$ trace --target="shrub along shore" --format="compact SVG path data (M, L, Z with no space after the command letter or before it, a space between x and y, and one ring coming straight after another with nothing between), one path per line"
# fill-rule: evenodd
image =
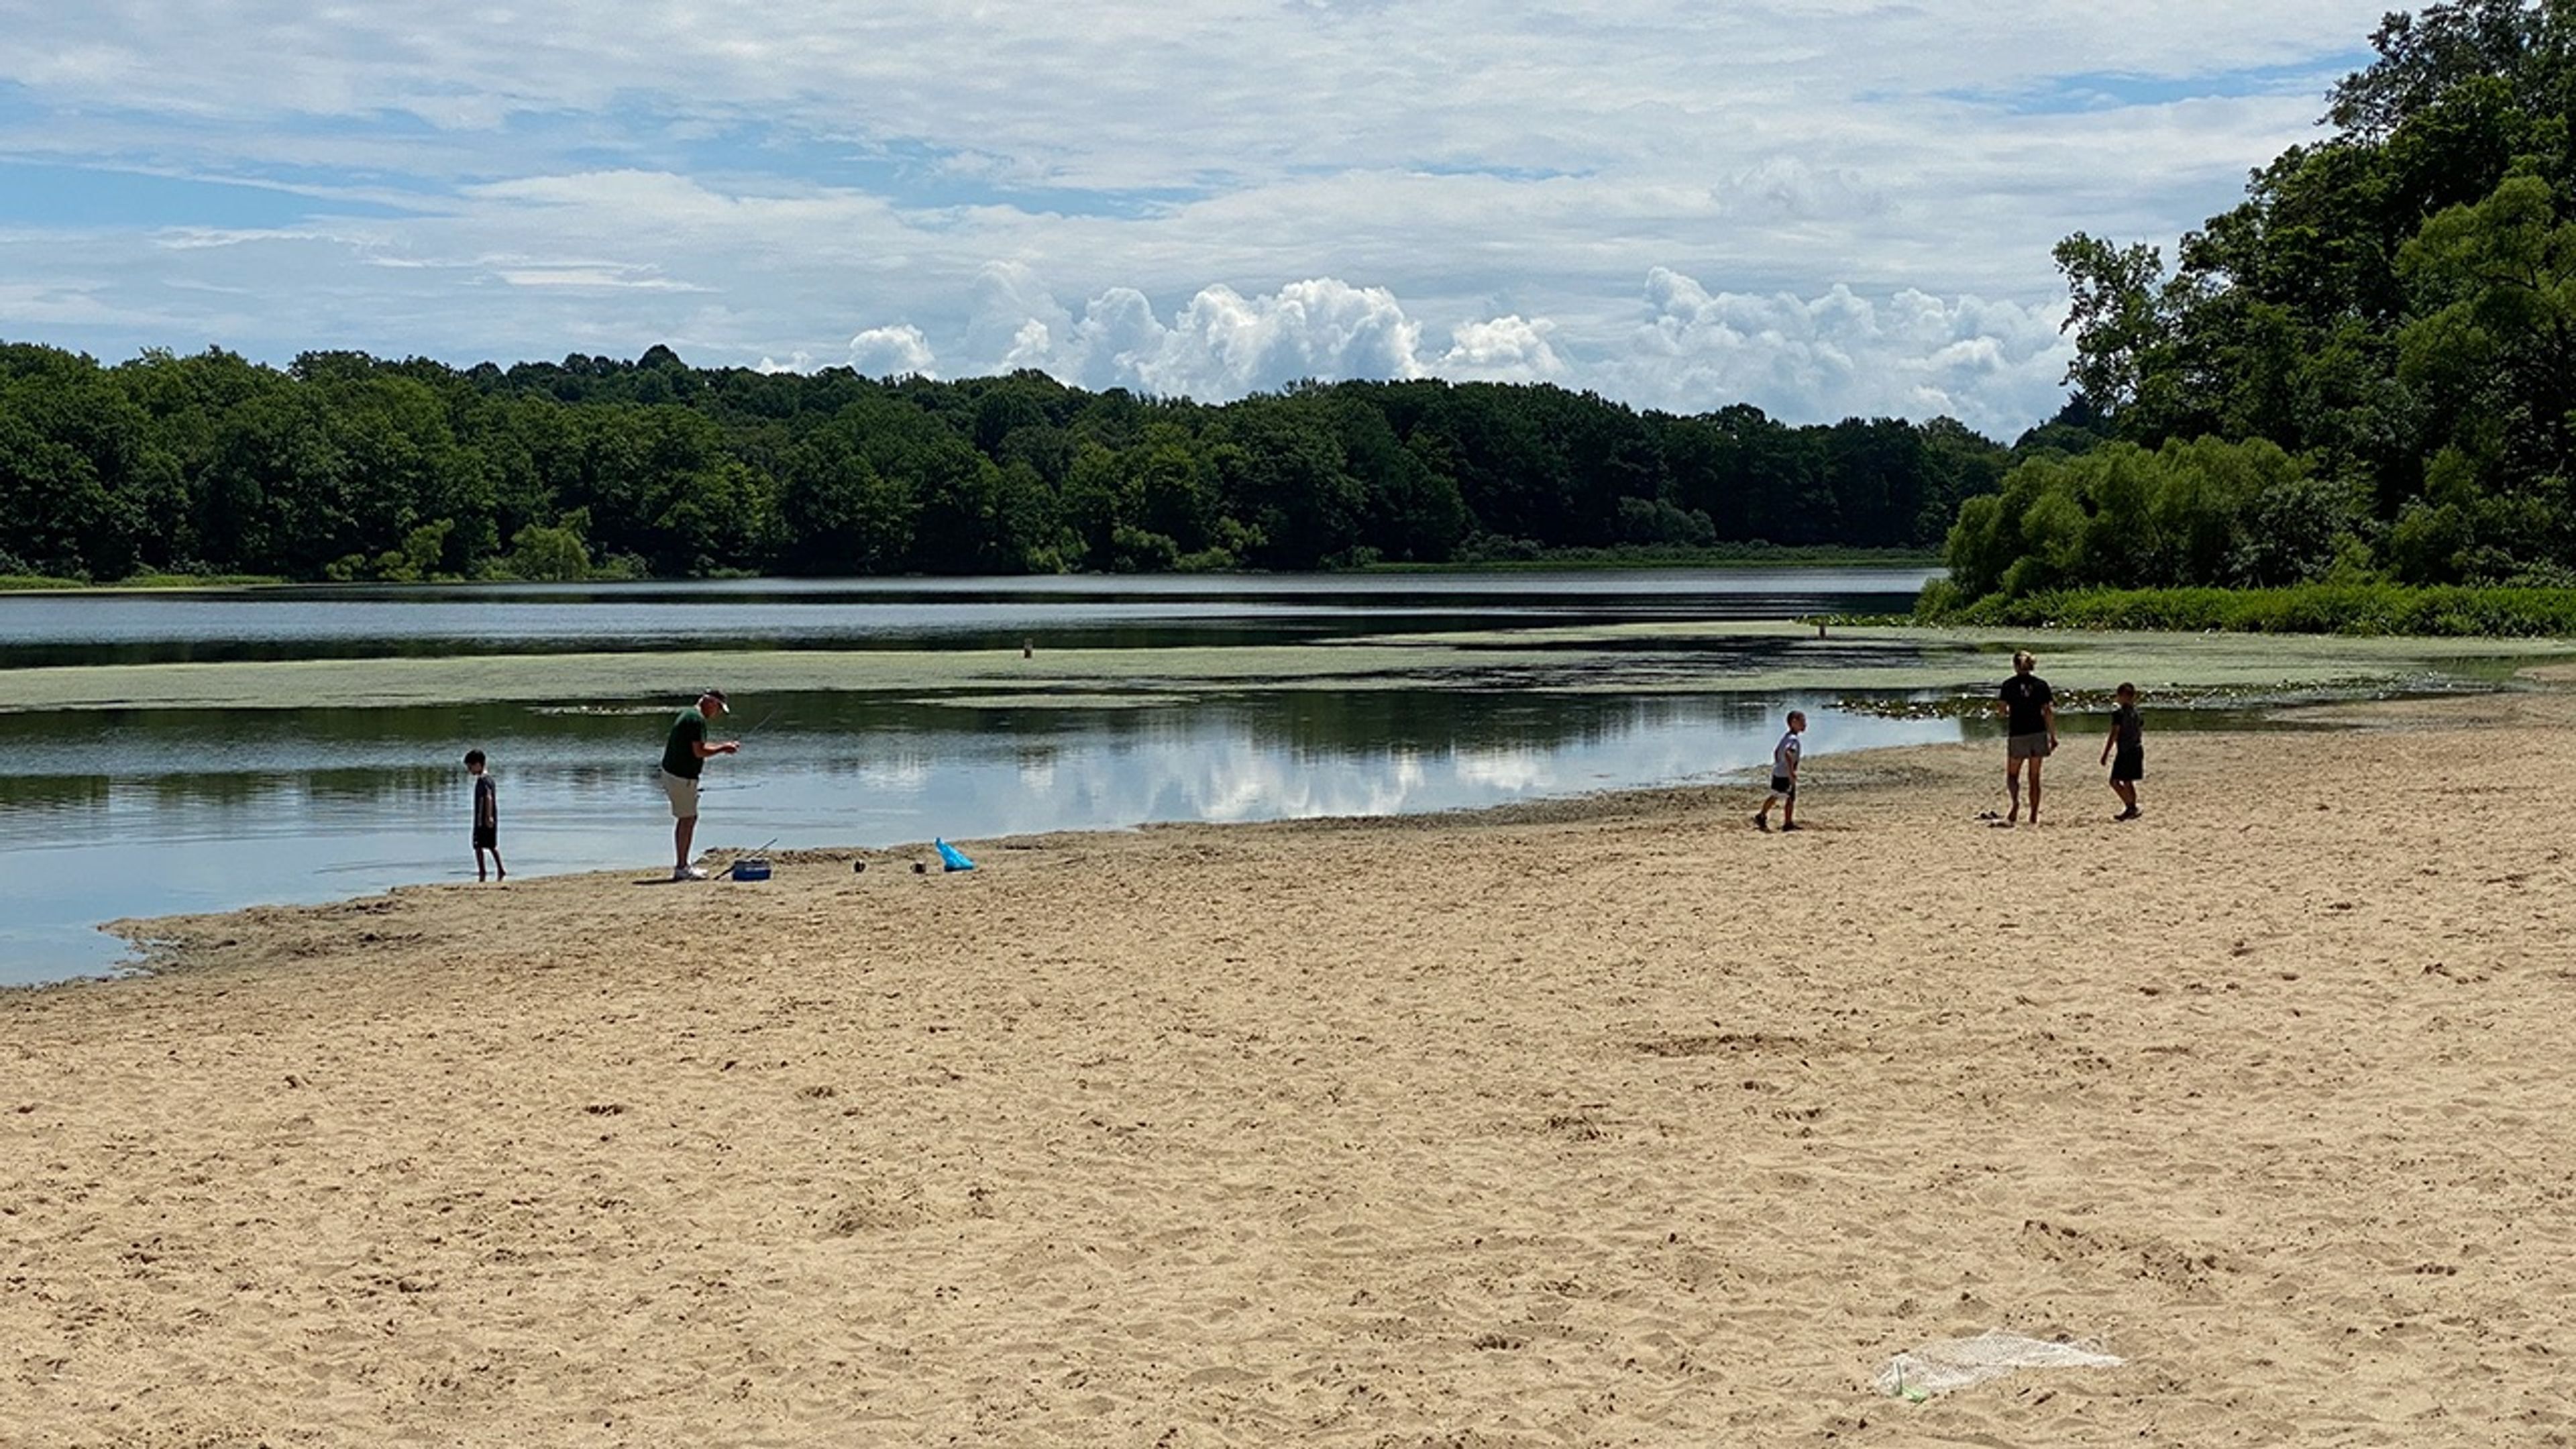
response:
M2016 597L1992 595L1964 603L1945 581L1926 588L1914 616L1917 623L1974 628L2059 628L2108 631L2165 631L2384 636L2541 638L2576 636L2576 588L2489 586L2411 586L2387 583L2315 584L2256 589L2202 588L2049 590Z

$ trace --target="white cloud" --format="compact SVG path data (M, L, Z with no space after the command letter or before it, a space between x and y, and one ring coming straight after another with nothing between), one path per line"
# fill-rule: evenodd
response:
M989 267L976 284L980 307L966 333L981 349L963 357L964 371L979 373L1036 367L1074 385L1221 401L1311 378L1487 380L1593 386L1638 405L1691 414L1747 402L1789 421L1828 421L1850 416L1952 417L2006 438L2056 409L2071 345L2061 332L2063 305L2033 306L1899 288L1874 298L1838 283L1813 296L1720 292L1667 267L1650 270L1628 328L1576 353L1559 348L1553 320L1514 314L1452 323L1445 351L1424 346L1425 325L1393 293L1332 278L1311 279L1253 297L1220 285L1201 289L1164 322L1141 290L1113 286L1092 299L1076 319L1027 266ZM868 373L933 371L931 340L909 324L871 329L851 341L852 363Z
M571 288L600 290L701 291L709 289L649 274L646 269L626 266L552 263L497 267L496 275L511 286L537 288Z
M1909 288L1872 300L1839 283L1815 297L1714 292L1692 278L1660 267L1647 278L1645 319L1633 332L1628 354L1613 365L1621 395L1683 413L1747 401L1789 420L1828 420L1851 416L1952 416L1980 429L2009 436L2054 409L2072 344L2060 331L2064 309L1961 297L1945 300Z
M1077 321L1026 267L987 267L978 280L979 307L966 333L977 370L1038 367L1079 385L1208 399L1231 398L1309 378L1404 378L1422 375L1418 326L1388 291L1325 277L1298 281L1271 293L1248 297L1222 284L1200 289L1164 323L1141 291L1113 286L1091 300Z
M1450 379L1510 382L1555 382L1567 376L1570 369L1547 340L1556 327L1546 319L1526 320L1516 314L1498 318L1464 323L1454 328L1452 347L1425 370Z
M848 365L863 375L882 377L936 376L936 357L928 340L918 328L908 324L868 328L851 337L847 351Z
M1138 289L1114 286L1092 299L1076 320L1028 267L991 266L977 279L978 309L967 331L970 364L979 372L1039 368L1077 385L1219 401L1315 378L1395 380L1434 376L1458 380L1549 381L1567 377L1571 368L1549 342L1554 323L1512 315L1457 323L1446 352L1425 352L1422 326L1390 291L1327 277L1302 280L1268 294L1248 297L1220 284L1199 290L1165 323Z
M996 261L983 267L976 275L970 295L971 316L964 334L964 356L978 364L989 363L996 370L1046 366L1056 338L1068 330L1072 320L1028 264Z
M1139 367L1145 381L1157 392L1232 394L1280 386L1304 378L1401 378L1415 375L1418 329L1387 290L1323 278L1293 283L1274 294L1248 298L1221 284L1201 291L1179 312L1152 360Z

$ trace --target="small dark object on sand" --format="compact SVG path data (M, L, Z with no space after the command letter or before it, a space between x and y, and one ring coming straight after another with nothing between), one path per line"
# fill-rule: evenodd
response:
M867 868L867 862L861 860L853 862L853 874L864 873Z
M928 868L925 863L916 861L912 863L911 869L914 874L926 874Z

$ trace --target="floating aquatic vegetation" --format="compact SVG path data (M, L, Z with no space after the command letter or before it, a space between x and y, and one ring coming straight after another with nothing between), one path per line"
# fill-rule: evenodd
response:
M39 667L11 671L8 709L369 707L508 700L609 711L679 698L713 680L737 694L849 690L956 696L985 691L1020 697L1195 695L1212 690L1429 688L1601 692L1972 696L2002 677L2010 650L2033 639L2028 632L1901 627L1834 630L1823 638L1793 621L1701 621L1380 636L1358 641L1050 650L1033 662L1015 649L722 650ZM2576 659L2568 641L2240 635L2091 634L2047 638L2041 672L2078 700L2126 678L2157 699L2188 691L2420 689L2427 678L2499 686L2530 665Z

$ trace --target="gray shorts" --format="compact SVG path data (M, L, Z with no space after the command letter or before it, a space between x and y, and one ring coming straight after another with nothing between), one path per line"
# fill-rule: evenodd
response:
M660 781L669 799L673 819L692 819L698 815L699 780L674 775L666 770L660 773Z
M2008 736L2008 760L2043 759L2052 752L2053 746L2049 736L2043 732Z

